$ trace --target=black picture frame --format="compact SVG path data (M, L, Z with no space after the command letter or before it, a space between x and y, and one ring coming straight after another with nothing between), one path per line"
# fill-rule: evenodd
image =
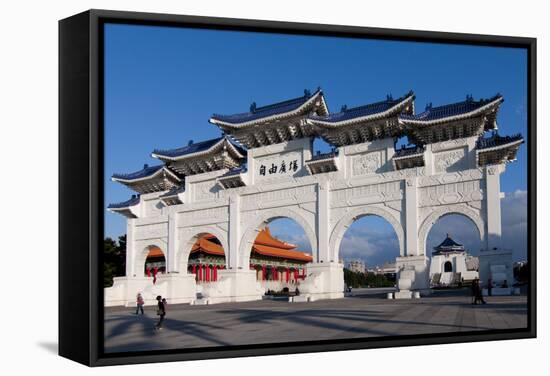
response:
M90 366L235 357L389 347L527 338L536 337L536 39L532 38L452 33L253 20L98 10L90 10L59 21L59 355ZM521 329L398 337L298 342L283 344L232 346L215 349L208 348L109 354L103 352L102 326L103 312L101 278L103 227L103 27L106 22L147 25L161 25L228 30L255 31L290 34L335 36L423 42L525 48L528 56L528 175L528 255L531 280L528 296L528 327Z

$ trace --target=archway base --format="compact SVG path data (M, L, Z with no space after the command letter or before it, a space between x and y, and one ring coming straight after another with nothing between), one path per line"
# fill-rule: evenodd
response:
M395 294L395 298L402 299L412 298L412 291L419 291L421 294L426 295L430 293L429 286L429 271L430 259L423 255L418 256L396 257L397 283L398 290Z
M218 280L214 283L203 285L201 293L205 304L213 304L229 302L243 302L248 301L261 300L263 295L264 291L260 284L256 280L256 272L252 270L241 270L227 269L218 271Z
M479 276L482 289L484 295L488 295L488 288L489 280L491 280L492 288L491 293L495 295L510 295L514 292L512 287L514 279L513 272L512 251L498 248L497 249L487 250L481 250L479 257ZM501 287L504 285L508 287Z
M168 304L175 304L192 303L196 298L196 283L193 275L185 274L170 273L157 276L157 281L153 285L153 278L149 277L115 277L113 287L104 288L104 306L135 306L137 293L141 293L144 299L146 305L157 305L156 296L160 295L168 300Z
M312 301L324 299L336 299L344 297L344 283L343 264L332 262L324 263L319 263L307 264L307 278L298 286L301 295L307 296L308 300Z

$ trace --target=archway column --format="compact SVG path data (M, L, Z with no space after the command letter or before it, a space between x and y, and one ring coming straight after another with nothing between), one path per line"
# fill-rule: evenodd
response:
M406 180L405 185L405 238L405 254L409 256L416 255L420 255L425 254L423 250L419 249L418 244L418 180L415 176Z
M486 250L502 249L501 235L502 237L501 222L501 209L500 202L501 198L500 183L500 175L503 171L504 167L503 165L493 165L486 168L485 172L486 182L486 219L487 227L485 243Z
M317 261L330 262L330 208L330 200L329 181L323 181L318 184L316 227L316 231L318 242L317 250L318 254ZM335 262L339 260L331 260Z
M126 235L127 233L126 244L126 277L132 277L137 274L135 272L136 248L135 247L134 240L135 218L127 218L127 228Z
M229 199L229 209L228 240L228 244L229 248L226 253L226 264L228 267L228 269L237 269L239 262L239 240L241 236L240 221L240 212L241 200L239 196L233 195Z
M166 272L171 273L177 271L176 256L178 251L179 243L177 227L177 220L178 216L174 213L170 213L168 216L168 247L166 255Z

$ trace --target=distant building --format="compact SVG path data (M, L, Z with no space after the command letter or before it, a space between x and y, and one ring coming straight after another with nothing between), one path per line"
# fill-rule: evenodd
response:
M367 269L365 264L363 261L359 260L353 260L348 263L348 266L347 266L350 271L358 273L365 273Z
M378 265L373 268L368 270L368 271L377 275L384 275L391 278L396 276L396 263L394 262L385 262L382 266L378 266Z
M442 243L435 247L432 256L430 268L430 282L431 286L453 286L479 278L479 259L467 253L464 246L456 242L448 234Z

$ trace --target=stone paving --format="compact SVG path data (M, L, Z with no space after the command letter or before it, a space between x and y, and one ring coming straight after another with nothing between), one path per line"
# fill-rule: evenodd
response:
M329 300L306 303L290 303L279 300L267 300L251 302L196 306L182 305L168 305L164 329L156 332L153 327L157 320L156 307L145 307L145 316L136 316L132 308L114 307L105 309L105 352L112 352L188 348L317 340L453 332L494 329L523 328L527 326L527 300L525 296L488 297L486 305L471 305L471 298L466 291L437 291L433 295L414 300L384 300L387 290L379 289L358 289L344 299Z

